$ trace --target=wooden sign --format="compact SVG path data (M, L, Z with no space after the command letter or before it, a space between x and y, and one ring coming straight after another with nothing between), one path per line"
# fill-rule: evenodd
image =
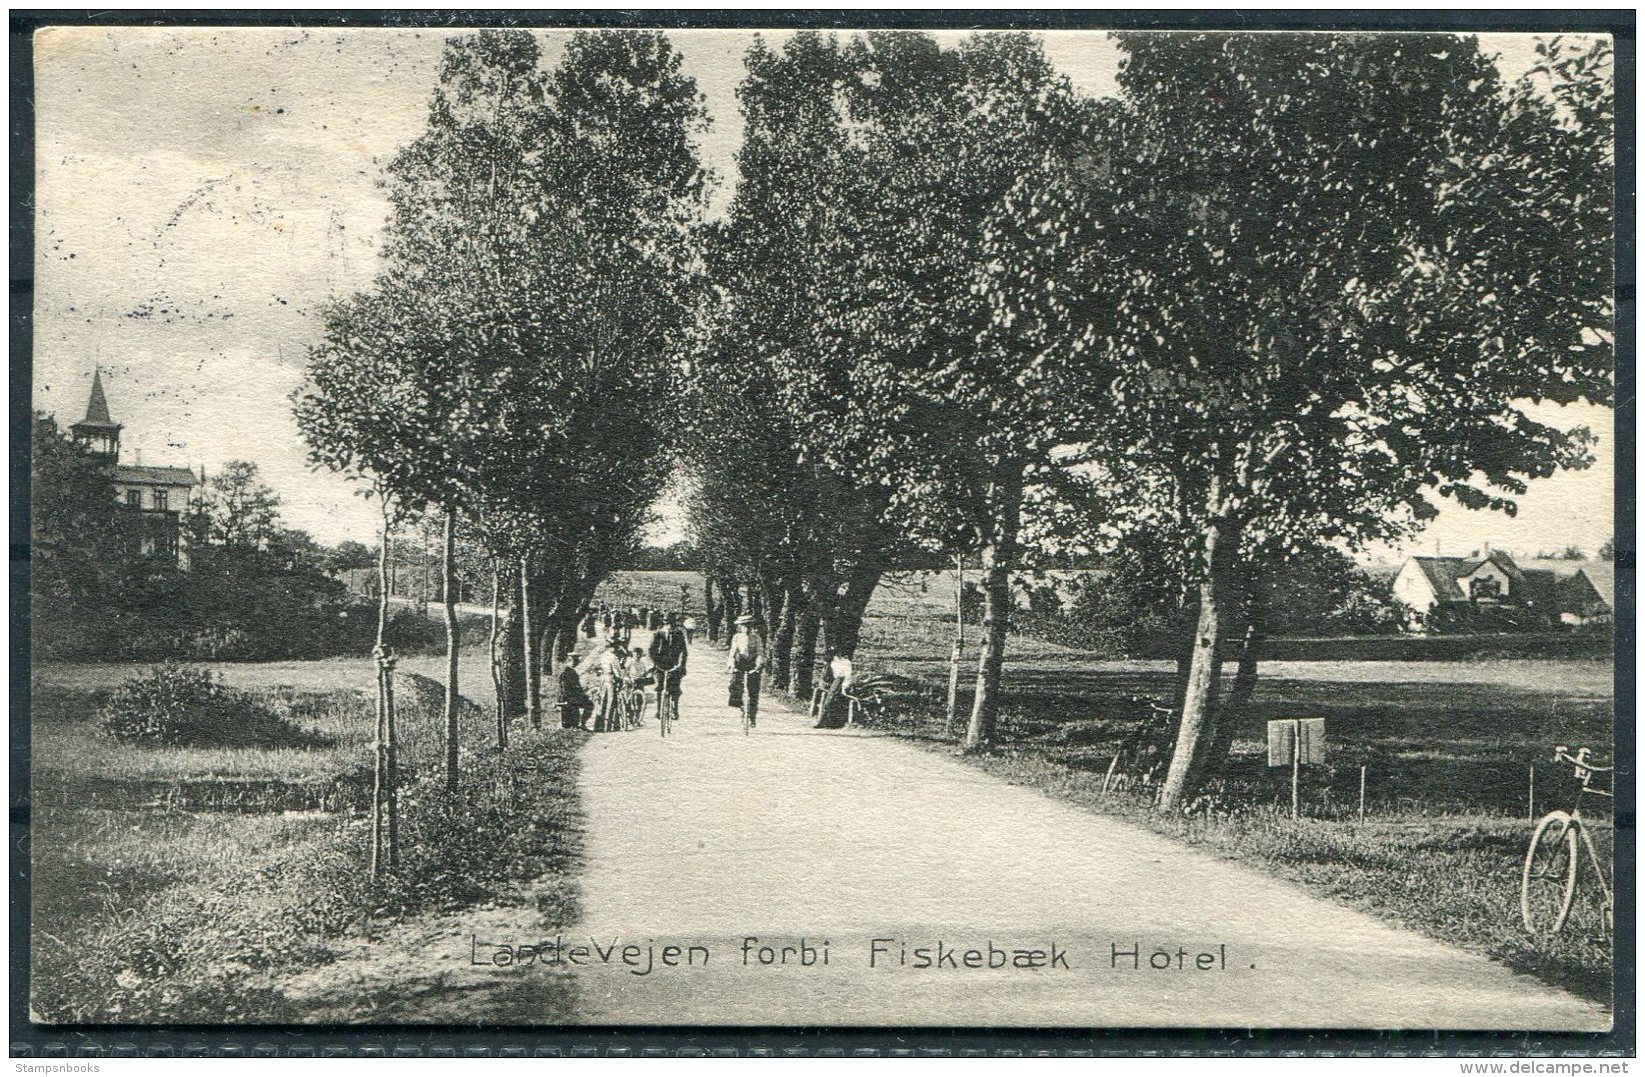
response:
M1303 765L1322 765L1325 760L1325 734L1324 719L1320 718L1271 720L1268 724L1269 767L1290 765L1291 769L1291 815L1293 819L1300 816L1300 772Z
M1269 767L1297 765L1323 765L1325 761L1325 720L1320 718L1271 720L1267 724L1268 762Z

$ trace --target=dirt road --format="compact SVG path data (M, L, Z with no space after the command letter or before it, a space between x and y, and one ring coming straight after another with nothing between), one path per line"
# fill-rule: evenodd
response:
M1610 1024L1602 1008L1477 957L1306 894L1290 885L888 738L812 729L808 718L767 703L758 729L748 737L725 702L719 652L704 652L689 678L677 735L663 741L655 729L593 738L582 771L588 827L582 922L563 945L638 946L629 965L593 954L578 973L578 1019L591 1023L907 1025L1223 1026L1598 1029Z

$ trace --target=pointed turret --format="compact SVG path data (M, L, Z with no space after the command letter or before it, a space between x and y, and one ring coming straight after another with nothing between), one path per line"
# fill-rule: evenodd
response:
M94 368L94 378L85 418L86 423L95 423L108 424L112 423L100 375L100 368Z
M110 464L118 461L122 425L112 421L100 375L100 368L96 368L86 411L85 418L71 427L72 435L92 453L105 458Z

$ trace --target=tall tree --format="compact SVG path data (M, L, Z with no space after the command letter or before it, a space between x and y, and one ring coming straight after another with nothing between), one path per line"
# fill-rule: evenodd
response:
M1085 338L1068 331L1065 307L1044 300L1064 265L1087 249L1075 241L1089 226L1035 229L1042 190L1070 186L1061 177L1082 167L1101 135L1096 110L1080 103L1031 35L978 34L954 50L942 50L926 35L881 34L856 40L850 52L856 75L843 81L851 120L849 181L841 193L848 223L833 254L821 323L828 369L843 369L845 393L813 376L804 383L805 414L820 414L819 434L854 457L844 462L855 480L891 491L888 520L925 548L958 552L981 549L984 578L984 640L964 745L978 749L993 738L1011 607L1010 574L1022 561L1024 504L1032 488L1064 478L1050 456L1060 441L1077 438L1085 424L1080 389L1091 364L1079 361Z
M280 532L279 497L269 485L261 481L256 462L236 460L227 462L207 482L193 508L197 538L215 545L239 549L263 549L276 539Z
M1094 449L1111 467L1157 477L1148 511L1173 515L1194 535L1192 577L1197 617L1178 735L1160 807L1176 809L1206 774L1215 737L1219 643L1234 620L1245 550L1287 551L1321 538L1360 542L1400 532L1434 513L1433 495L1510 512L1528 480L1588 462L1586 431L1562 431L1532 420L1518 405L1524 400L1611 400L1609 242L1587 197L1609 184L1608 131L1595 131L1605 91L1584 95L1564 112L1545 95L1507 88L1472 38L1447 35L1121 34L1123 109L1114 151L1098 169L1118 204L1098 243L1108 257L1073 287L1074 294L1107 294L1112 307L1086 329L1105 375L1091 379L1105 419Z

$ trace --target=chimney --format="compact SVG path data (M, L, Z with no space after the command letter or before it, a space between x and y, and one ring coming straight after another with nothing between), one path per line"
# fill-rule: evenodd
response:
M138 467L142 466L142 450L139 448L135 450L135 462Z

